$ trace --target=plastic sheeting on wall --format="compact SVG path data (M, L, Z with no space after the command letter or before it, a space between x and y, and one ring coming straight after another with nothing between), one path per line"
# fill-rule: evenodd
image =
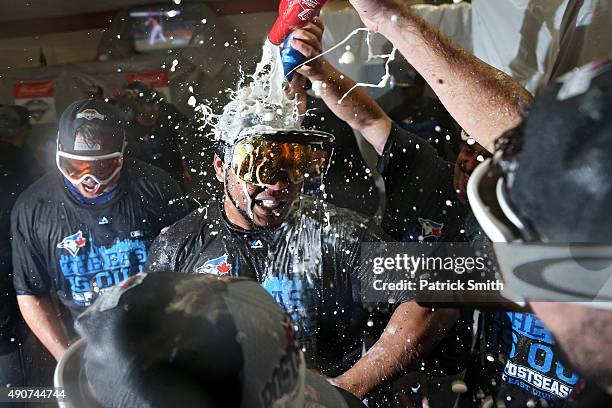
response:
M471 6L466 3L436 6L418 5L412 7L427 20L482 60L512 76L532 93L542 88L551 81L572 69L596 59L612 54L612 0L473 0ZM322 15L327 28L323 43L326 49L344 38L352 29L363 26L355 11L350 6L345 9L331 11ZM376 82L380 79L380 68L373 75L369 66L376 63L366 62L365 33L361 38L350 43L351 47L357 58L353 66L337 65L343 49L336 51L329 56L330 62L359 81ZM376 40L378 49L388 48L384 40Z
M367 32L359 32L342 46L326 55L329 62L341 71L358 82L378 84L385 73L384 65L385 60L381 58L368 60ZM425 19L437 26L445 33L453 38L462 46L467 49L471 49L471 33L470 26L471 20L470 5L465 3L441 7L421 5L413 6ZM321 17L325 26L323 41L323 50L328 50L343 40L355 29L364 25L353 7L348 5L344 8L324 8ZM376 55L388 54L392 48L388 40L378 33L372 33L371 38L372 53ZM355 61L349 65L341 63L342 56L347 50L355 55ZM367 89L376 98L390 89Z
M531 92L536 92L551 81L572 69L596 59L612 54L612 0L506 0L492 2L488 0L473 0L472 9L472 27L474 47L474 54L488 63L507 73L524 85Z

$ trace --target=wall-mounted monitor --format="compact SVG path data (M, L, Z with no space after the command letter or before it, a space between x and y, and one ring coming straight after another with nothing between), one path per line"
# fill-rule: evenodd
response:
M129 15L132 26L135 50L139 52L146 52L180 48L186 47L189 45L194 33L194 28L199 22L199 8L195 5L155 5L151 6L134 8L129 11Z

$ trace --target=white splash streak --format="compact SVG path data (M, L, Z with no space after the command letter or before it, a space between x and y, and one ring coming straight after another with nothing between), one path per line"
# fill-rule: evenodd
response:
M312 58L307 60L301 64L297 66L292 70L286 74L288 76L295 71L303 66L308 64L313 61L324 56L329 53L335 50L344 44L357 33L363 31L370 32L369 28L362 27L354 30L348 34L346 38L326 51Z
M341 105L344 100L352 91L358 87L383 88L387 86L389 81L391 77L390 72L390 64L395 58L397 50L394 44L392 50L389 54L378 55L374 55L372 51L371 40L371 31L368 31L368 34L366 38L366 42L368 47L368 61L371 61L372 59L379 58L386 59L385 66L385 73L378 84L361 83L357 83L338 100L338 105Z
M385 88L391 78L389 65L391 61L395 60L397 49L394 44L391 53L380 55L374 55L372 51L371 40L371 34L373 33L370 29L363 27L354 30L346 36L347 37L337 44L326 51L308 60L297 66L286 75L288 75L305 65L335 50L344 44L357 33L363 31L367 32L366 42L368 47L368 57L367 61L377 58L387 59L385 63L385 73L378 84L362 83L357 83L347 92L341 97L337 104L341 104L344 100L352 91L358 87Z

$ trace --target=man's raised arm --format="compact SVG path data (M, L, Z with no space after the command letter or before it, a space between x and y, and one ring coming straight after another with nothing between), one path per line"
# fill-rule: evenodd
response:
M381 156L392 127L392 121L382 109L369 95L365 89L359 87L347 94L350 89L355 85L354 81L337 70L322 57L321 57L297 70L314 84L318 82L321 87L320 96L332 112L355 130L359 131ZM319 17L314 20L303 28L294 32L292 46L308 58L312 58L321 54L321 39L323 31L323 25ZM337 103L346 94L342 104Z
M466 51L407 7L399 4L393 0L349 0L367 27L380 33L389 39L429 84L452 116L466 132L489 151L494 151L494 140L505 131L514 127L521 122L523 111L531 103L532 97L523 87L509 76L480 60Z

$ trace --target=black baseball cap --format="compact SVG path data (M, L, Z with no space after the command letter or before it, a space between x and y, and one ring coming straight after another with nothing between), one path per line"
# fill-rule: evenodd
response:
M78 317L75 326L82 339L71 347L61 360L56 371L56 385L64 388L72 406L103 407L238 407L261 408L276 406L297 407L311 406L326 407L363 407L360 401L350 397L313 372L306 369L303 355L295 338L291 319L269 294L257 283L249 280L180 273L140 273L104 293L88 310Z
M111 103L88 99L74 102L62 113L59 124L58 139L58 150L74 155L92 157L105 155L122 151L125 138L124 121L122 113ZM84 125L91 125L95 131L93 137L89 138L77 135L77 130Z

